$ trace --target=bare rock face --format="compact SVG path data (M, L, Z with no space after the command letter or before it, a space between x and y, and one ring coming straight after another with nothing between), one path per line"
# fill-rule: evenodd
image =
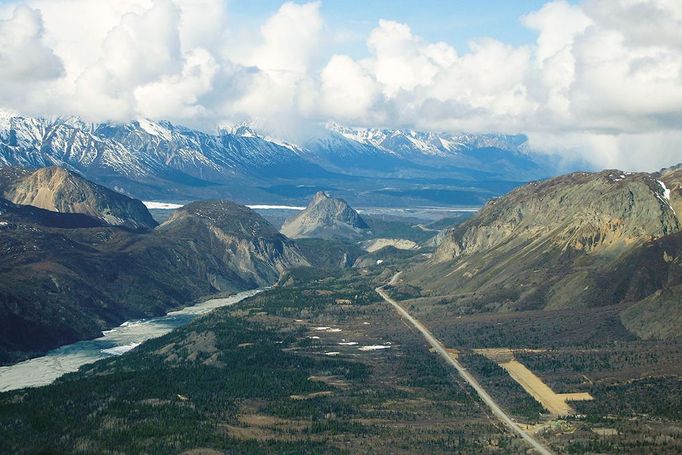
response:
M0 191L3 197L16 204L33 206L61 213L77 213L90 216L111 225L124 226L135 229L153 229L157 224L142 202L91 182L76 174L60 167L47 167L32 172L13 170L9 168L3 169L3 177L0 181Z
M653 261L647 253L656 242L682 235L679 214L682 173L631 173L610 170L597 173L575 173L525 185L500 198L490 201L475 217L456 227L444 232L432 259L408 272L407 276L414 284L440 295L458 295L457 302L463 312L570 308L638 302L657 290L671 285L667 280L669 265L663 261L664 251L657 255L657 267L649 266Z
M325 192L317 192L304 211L292 218L287 220L282 227L281 232L291 238L323 238L327 239L338 238L354 239L362 236L368 231L369 227L356 211L350 207L346 201L329 197Z
M224 270L228 271L240 280L253 286L266 286L276 282L282 273L288 269L310 265L298 247L253 210L229 201L202 201L189 204L175 211L171 217L156 230L160 235L187 242L190 247L199 251L206 249L208 253L219 260ZM216 282L213 287L221 289L220 283Z

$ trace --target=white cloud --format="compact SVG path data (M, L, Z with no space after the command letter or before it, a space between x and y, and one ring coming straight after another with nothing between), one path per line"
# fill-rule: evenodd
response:
M227 0L184 0L176 3L181 11L179 28L180 40L183 49L187 51L197 48L212 49L220 49L227 32L229 18L227 12Z
M85 69L75 81L76 105L75 109L78 114L95 119L106 116L116 120L123 120L136 114L133 93L137 87L160 80L183 69L178 27L180 19L179 10L170 0L156 0L151 8L141 13L127 13L122 16L119 23L111 29L103 41L99 60Z
M10 111L31 115L53 111L52 96L54 92L54 85L64 73L64 64L46 42L43 22L40 11L21 5L11 11L5 20L0 19L0 107Z
M261 28L262 44L253 50L244 63L268 72L290 72L302 74L306 72L319 44L319 34L322 28L322 19L319 12L320 2L315 2L300 5L292 2L286 2L279 9Z
M575 78L575 57L573 51L573 45L576 37L585 31L592 23L580 7L563 2L553 2L547 4L537 11L522 17L523 24L539 33L535 55L535 76L539 79L533 83L529 84L529 88L537 98L546 100L539 108L545 116L551 116L558 122L571 122L571 105L568 92Z
M334 55L321 73L321 105L323 112L338 120L357 122L360 119L365 119L371 112L373 106L380 96L380 85L365 68L346 55ZM368 117L365 121L371 121Z
M247 43L234 43L243 48L238 52L231 53L233 60L242 68L233 68L237 77L230 77L228 84L238 81L238 86L220 89L218 95L227 99L221 105L225 120L247 120L279 137L297 138L308 128L311 112L316 111L317 83L315 71L312 66L321 49L323 26L319 2L299 4L287 1L263 24L254 46Z
M488 38L473 39L466 50L458 52L445 42L432 43L416 35L408 25L384 19L366 36L367 56L355 59L335 52L338 41L334 32L325 28L320 2L284 3L248 39L233 30L225 0L26 0L0 9L0 108L32 114L79 114L91 120L123 120L143 116L210 128L224 122L251 120L283 136L297 136L311 123L330 120L361 126L396 126L455 131L527 133L536 148L603 166L651 169L682 160L682 4L677 0L587 0L575 5L562 0L550 2L518 20L537 33L537 41L518 47Z
M391 21L381 20L378 27L372 31L367 41L367 45L373 56L366 65L373 71L378 82L382 84L384 93L390 97L395 95L401 90L410 91L418 87L430 85L440 69L444 68L453 62L456 57L454 49L444 43L430 44L424 42L418 37L414 36L407 25Z
M219 68L215 60L210 53L202 49L198 48L187 52L182 70L179 74L165 75L160 79L138 87L133 91L139 116L171 120L202 119L210 116L210 111L200 103L200 97L211 93L215 76L218 74Z
M63 73L63 66L61 61L43 41L44 30L42 18L40 12L27 6L21 5L14 10L12 17L7 20L0 21L0 80L4 81L23 82L55 79Z

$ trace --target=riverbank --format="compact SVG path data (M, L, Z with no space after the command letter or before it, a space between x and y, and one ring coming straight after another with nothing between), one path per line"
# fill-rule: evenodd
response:
M81 366L92 363L104 358L124 354L147 340L158 337L187 324L196 318L218 308L235 304L260 292L260 290L248 290L230 296L207 300L155 318L127 321L115 328L105 331L103 336L92 340L85 340L59 347L42 356L23 361L13 365L0 367L0 392L4 392L29 387L37 387L49 384L65 374L77 371Z

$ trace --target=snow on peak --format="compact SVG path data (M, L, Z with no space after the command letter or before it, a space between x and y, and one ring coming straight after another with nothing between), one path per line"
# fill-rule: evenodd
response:
M138 119L138 123L141 129L153 136L161 137L163 139L168 140L172 140L172 131L158 123L145 118L141 118L143 119Z
M329 122L324 125L326 129L350 140L379 148L392 153L406 153L415 150L423 154L438 156L455 155L463 150L474 148L496 147L505 150L520 150L526 141L525 136L511 136L492 134L438 133L418 131L410 129L360 128L346 127L333 122Z
M6 131L10 129L11 127L11 122L12 118L16 117L18 115L16 113L9 111L1 110L0 108L0 131Z
M228 134L241 137L262 137L258 132L258 128L255 123L249 122L239 122L241 123L229 124L224 124L219 127L219 131L224 134Z

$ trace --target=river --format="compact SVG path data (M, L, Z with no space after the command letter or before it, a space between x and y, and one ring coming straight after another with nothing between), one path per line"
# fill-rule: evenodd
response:
M122 354L134 348L146 340L159 337L190 322L197 317L220 307L232 305L259 292L259 290L249 290L225 298L213 299L169 313L164 316L149 319L128 321L115 328L104 332L101 338L81 341L54 349L43 356L31 359L9 366L0 367L0 392L30 387L44 386L51 383L64 374L77 371L79 367L109 357Z

